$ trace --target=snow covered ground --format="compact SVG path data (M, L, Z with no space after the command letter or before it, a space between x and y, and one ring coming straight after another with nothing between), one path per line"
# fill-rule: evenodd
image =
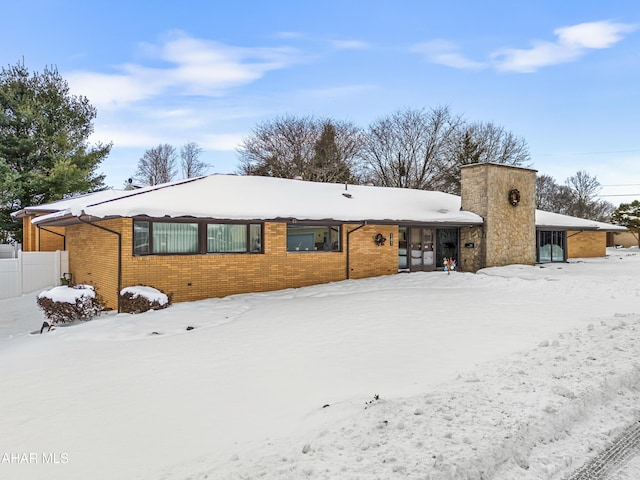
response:
M19 479L353 479L564 479L601 451L640 415L640 251L611 249L607 258L533 267L520 265L482 270L479 274L433 272L398 275L174 305L167 309L138 315L108 314L89 322L34 335L44 321L32 295L0 301L0 478ZM614 478L639 478L636 458Z

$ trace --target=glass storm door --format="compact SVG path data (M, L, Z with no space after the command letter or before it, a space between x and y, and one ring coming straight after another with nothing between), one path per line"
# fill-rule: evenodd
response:
M409 267L411 271L430 271L435 269L434 248L434 229L426 228L413 227L409 229Z

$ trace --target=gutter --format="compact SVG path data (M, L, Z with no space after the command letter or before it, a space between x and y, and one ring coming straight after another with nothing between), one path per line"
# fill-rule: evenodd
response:
M120 292L122 288L122 238L121 233L96 224L90 222L82 219L80 216L77 217L80 222L102 230L116 235L118 238L118 268L117 291L117 312L119 313L121 309L120 300Z
M364 227L367 223L367 221L363 221L359 226L347 232L346 241L346 279L350 279L350 235L356 231Z

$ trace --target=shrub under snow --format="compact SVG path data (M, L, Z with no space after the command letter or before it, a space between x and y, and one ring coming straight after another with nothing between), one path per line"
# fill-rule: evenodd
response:
M148 286L134 286L122 289L120 293L120 311L124 313L141 313L150 310L154 310L166 308L171 304L171 297L156 289Z
M76 285L72 287L66 286L60 286L41 292L37 298L37 304L43 311L45 315L51 324L68 322L76 320L88 320L99 314L102 309L101 305L92 286L88 285Z

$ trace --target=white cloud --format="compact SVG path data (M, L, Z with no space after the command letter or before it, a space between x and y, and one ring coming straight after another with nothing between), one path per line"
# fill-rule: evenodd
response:
M128 104L165 94L170 91L183 95L219 96L229 89L254 82L270 71L285 68L295 62L297 54L292 48L247 48L230 46L216 42L191 37L181 32L173 32L161 45L144 45L143 50L156 65L160 61L164 66L146 66L142 64L125 64L118 67L118 72L113 74L90 72L66 72L65 77L75 93L87 96L94 106L106 108L119 108Z
M432 63L438 64L454 68L463 69L482 69L486 67L486 64L468 59L464 55L460 53L458 45L450 41L442 39L438 39L414 45L410 50L424 56L426 60Z
M201 142L201 146L207 149L221 151L235 151L240 145L247 134L245 133L227 133L225 134L208 134L203 136Z
M289 31L282 31L284 32L279 32L275 34L275 38L286 39L296 39L301 38L305 35L299 32Z
M359 85L347 85L317 89L301 90L300 93L305 96L310 97L308 96L327 98L332 98L356 95L371 91L376 89L376 86L372 84L361 84Z
M574 45L581 48L596 49L608 48L623 39L623 34L632 32L638 28L635 25L616 23L609 21L601 21L599 22L594 22L578 24L573 26L558 28L553 32L558 36L560 44L569 45Z
M625 35L638 29L637 25L619 23L608 20L593 22L588 22L555 29L556 41L532 41L532 48L524 49L504 48L491 53L491 65L499 71L526 73L534 72L543 67L575 61L583 56L591 49L602 49L611 47L623 39ZM410 51L421 54L429 62L459 69L479 69L486 68L490 64L471 60L461 53L458 45L450 41L441 38L414 45Z
M583 23L571 26L558 28L554 31L557 37L557 42L538 41L534 42L532 48L526 49L503 49L496 52L492 55L495 68L500 71L508 71L524 73L534 72L542 67L575 61L587 53L588 49L598 49L609 48L620 41L624 35L637 29L636 25L617 23L608 20L604 21Z
M336 48L341 49L366 49L370 47L369 43L363 41L355 40L335 40L330 43Z
M131 147L138 148L149 148L162 143L166 143L166 140L160 135L151 134L147 129L140 130L132 127L132 128L103 127L92 134L89 138L90 142L99 142L106 143L113 142L114 146L125 148Z

